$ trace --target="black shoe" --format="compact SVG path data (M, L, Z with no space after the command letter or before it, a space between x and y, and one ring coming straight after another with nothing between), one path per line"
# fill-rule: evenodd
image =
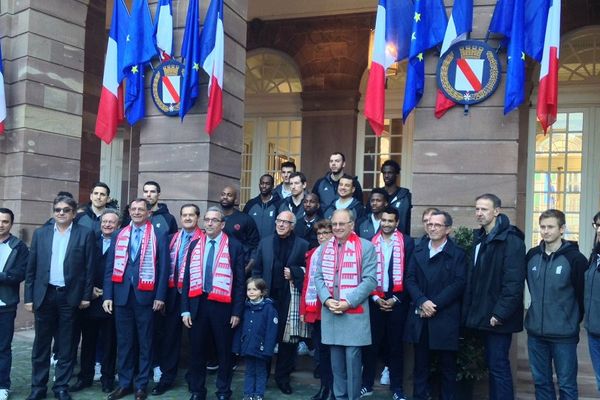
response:
M111 393L114 389L114 382L102 382L101 384L103 394L104 393Z
M151 394L154 395L158 396L163 394L172 388L172 385L170 384L162 383L160 382L152 389Z
M57 392L55 392L54 397L59 400L72 400L72 398L67 390L61 390Z
M277 383L277 387L279 388L282 393L287 395L292 394L292 389L289 383L287 382L283 383Z
M85 382L81 380L78 379L75 383L69 387L70 392L77 392L82 390L88 387L92 386L92 382Z
M32 391L26 400L41 400L46 398L46 391Z
M134 392L131 388L129 388L117 387L119 388L116 389L108 395L107 400L117 400L122 398Z
M145 390L143 389L137 389L135 393L135 400L146 400L147 398L147 394Z
M329 388L325 386L321 386L319 391L313 396L312 395L311 400L329 400L330 390Z

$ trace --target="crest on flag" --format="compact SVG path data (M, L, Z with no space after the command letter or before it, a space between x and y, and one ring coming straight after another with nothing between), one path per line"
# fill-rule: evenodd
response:
M152 98L157 108L164 114L168 116L178 116L180 107L180 92L181 80L184 70L184 65L173 59L160 63L154 70L152 78L151 88Z
M437 75L438 87L444 92L447 97L456 103L468 105L482 102L494 93L500 83L500 64L496 51L484 42L468 40L459 42L451 46L438 62Z

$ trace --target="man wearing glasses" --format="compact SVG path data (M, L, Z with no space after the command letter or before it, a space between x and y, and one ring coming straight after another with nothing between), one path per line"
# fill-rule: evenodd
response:
M303 331L307 328L300 320L299 313L299 302L304 278L305 256L309 246L307 241L294 234L294 227L296 223L296 216L290 211L281 211L277 217L276 222L276 233L261 240L258 247L256 263L252 272L252 276L263 278L266 282L269 294L274 301L281 321L278 325L278 352L275 370L275 382L283 394L291 394L290 377L294 367L297 345L301 337L306 337L308 333Z
M73 197L59 196L53 200L54 224L47 224L37 229L34 233L27 268L24 290L24 306L27 311L34 312L35 336L32 352L32 391L27 400L38 400L46 397L50 358L51 341L54 336L58 342L55 381L52 389L56 398L62 400L71 400L68 389L74 365L73 349L74 323L76 310L87 308L92 297L92 279L95 250L95 238L93 230L73 223L76 212L77 205Z
M181 301L181 315L183 323L189 330L190 352L188 383L191 394L190 400L205 400L207 396L206 377L207 353L211 336L214 340L219 365L216 382L218 400L226 400L231 397L232 361L231 352L233 332L239 323L244 304L245 294L243 251L242 246L234 237L228 235L223 231L225 223L222 210L217 207L209 207L203 219L204 233L190 243L186 258Z

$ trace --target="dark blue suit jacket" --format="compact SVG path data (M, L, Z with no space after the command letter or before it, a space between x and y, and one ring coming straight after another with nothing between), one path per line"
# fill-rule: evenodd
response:
M82 300L91 300L92 288L92 277L95 252L95 235L91 229L73 223L63 265L63 271L67 295L68 304L73 307L77 307ZM54 229L54 224L46 224L35 231L32 240L26 274L24 290L24 303L33 303L34 309L38 309L45 297L49 281Z
M105 269L103 295L104 300L113 300L114 305L121 306L126 305L130 290L134 291L135 298L140 305L152 305L154 300L165 301L168 282L169 266L170 256L168 246L168 239L166 234L154 229L157 238L156 270L154 290L150 291L142 291L138 289L139 273L139 266L141 246L133 261L131 253L126 266L122 283L112 282L116 239L122 229L113 234L110 247L106 257L106 265Z

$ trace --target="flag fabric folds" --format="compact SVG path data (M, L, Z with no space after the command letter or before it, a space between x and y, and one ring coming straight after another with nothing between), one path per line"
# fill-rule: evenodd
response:
M0 135L4 133L5 129L5 125L6 113L6 101L4 85L4 71L3 66L1 46L0 47Z
M457 42L467 39L467 33L472 31L473 7L473 0L455 0L451 14L449 19L440 53L441 56L446 53L450 46ZM435 114L436 118L440 118L451 108L456 104L450 99L448 99L442 91L438 88L435 110Z
M129 21L125 47L125 53L123 57L123 70L127 78L125 100L125 115L129 123L133 125L145 116L144 76L145 66L157 53L153 39L153 26L150 11L147 0L134 0L132 6L131 15Z
M155 18L154 43L159 53L161 60L166 60L170 59L172 55L173 35L173 23L172 0L159 0Z
M123 121L123 100L124 100L122 84L124 76L122 67L123 65L123 57L127 34L127 28L129 16L127 9L123 0L115 0L113 10L106 53L103 77L103 86L101 91L99 105L95 130L95 134L106 143L110 144L116 134L117 125Z
M560 0L553 0L548 12L542 60L541 63L539 88L538 92L537 117L545 133L550 126L556 121L558 105L558 74L560 39L560 24L561 4Z
M182 121L187 113L193 106L199 94L200 45L199 24L199 4L198 0L189 0L184 34L181 51L184 65L184 70L180 94L180 104L179 115Z
M425 52L436 45L443 41L447 24L447 18L442 0L416 0L413 21L413 25L407 70L407 77L403 108L403 121L405 122L409 114L416 106L419 102L423 94L425 82Z
M200 63L203 69L209 75L208 93L209 98L205 129L208 134L212 133L222 120L223 110L222 98L224 59L224 38L223 15L223 0L211 0L205 19L200 41Z
M367 86L365 101L365 115L376 135L380 136L383 130L384 124L385 100L385 88L386 70L395 62L407 58L410 45L410 35L412 28L413 5L411 0L379 0L377 11L372 59Z

